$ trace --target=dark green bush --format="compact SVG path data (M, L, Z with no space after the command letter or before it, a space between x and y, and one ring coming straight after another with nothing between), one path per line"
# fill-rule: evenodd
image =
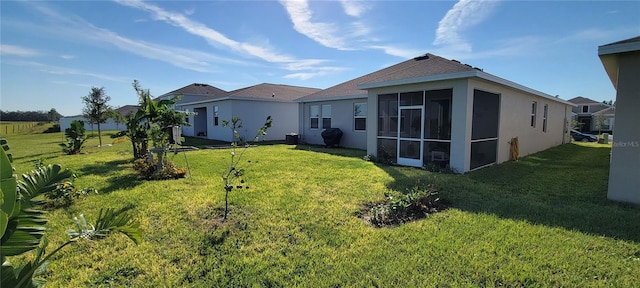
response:
M444 208L436 190L432 184L428 185L425 189L420 189L417 183L413 188L409 189L404 193L392 190L385 193L385 199L381 202L370 205L367 218L368 222L377 227L393 226L423 218L428 214L440 211Z

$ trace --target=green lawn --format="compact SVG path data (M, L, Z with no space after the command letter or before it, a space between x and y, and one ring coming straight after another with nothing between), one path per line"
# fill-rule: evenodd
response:
M17 173L28 171L36 158L70 167L78 176L76 187L95 187L101 193L82 198L69 208L50 211L51 248L63 242L74 215L84 213L91 222L100 207L129 208L139 221L145 233L142 244L137 246L122 236L68 247L50 263L46 277L51 287L108 286L194 286L198 287L275 286L333 287L340 286L426 287L469 286L634 287L640 278L640 207L608 202L606 196L610 146L596 144L568 144L512 162L494 166L464 175L439 174L413 168L377 165L362 160L365 151L276 144L250 148L245 155L249 190L232 192L230 222L219 223L224 196L221 175L229 160L230 149L197 150L186 153L193 179L146 182L138 180L131 169L131 149L128 141L97 149L97 138L90 139L85 155L62 155L57 144L62 137L60 133L33 135L17 135L8 137ZM388 189L403 191L418 182L424 186L433 182L449 208L419 221L392 228L373 228L358 217L364 203L381 200ZM168 157L184 167L184 153Z

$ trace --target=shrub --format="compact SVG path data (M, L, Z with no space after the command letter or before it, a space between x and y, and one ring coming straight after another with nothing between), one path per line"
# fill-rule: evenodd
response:
M409 189L404 193L392 190L385 193L385 198L382 202L369 205L368 216L364 218L371 224L377 227L392 226L415 220L420 219L431 213L441 211L444 207L441 202L436 190L432 184L428 185L426 189L420 189L418 183L413 188Z
M65 129L65 136L68 143L61 143L59 144L63 149L64 152L70 155L75 154L79 154L87 138L85 134L84 121L75 120L71 122L71 123L69 128Z
M90 193L97 193L98 191L93 188L77 189L72 181L66 181L56 185L56 188L44 194L48 200L43 203L43 208L50 208L67 207L71 205L74 201L76 199L82 196L84 196ZM75 178L75 174L73 177Z
M184 178L186 174L186 169L180 167L176 167L174 163L166 160L161 171L156 171L157 165L157 160L153 161L149 161L145 158L135 160L133 167L137 172L140 177L147 180L156 180L175 179Z

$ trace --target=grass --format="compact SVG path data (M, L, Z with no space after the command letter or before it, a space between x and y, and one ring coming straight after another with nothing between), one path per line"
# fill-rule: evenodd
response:
M60 163L77 173L76 187L95 187L101 193L80 199L70 207L49 212L51 248L65 241L65 230L72 226L72 217L83 212L91 222L100 207L129 208L139 221L146 234L138 247L119 235L99 242L83 243L67 248L52 261L46 275L50 286L180 286L211 287L250 286L299 286L320 287L343 286L452 286L508 286L633 287L640 275L640 207L606 201L610 146L589 143L568 144L526 157L517 162L510 162L462 175L439 174L408 167L380 166L362 160L365 151L275 144L250 148L245 155L249 190L231 193L231 221L220 223L224 194L220 177L229 160L229 148L186 152L194 180L138 181L131 169L131 149L128 141L97 149L97 138L89 139L85 155L65 156L59 149L60 133L37 135L18 135L9 137L17 173L28 171L35 159L44 159L46 163ZM424 219L392 228L373 228L357 216L365 203L380 200L388 189L404 191L418 181L423 185L434 183L449 208ZM168 156L184 168L184 153Z

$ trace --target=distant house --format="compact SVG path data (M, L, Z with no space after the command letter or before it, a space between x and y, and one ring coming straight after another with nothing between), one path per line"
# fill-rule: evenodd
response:
M617 105L615 135L611 153L608 193L609 199L640 204L640 122L637 117L640 110L640 83L638 76L640 72L640 36L597 47L598 54L609 78L616 90L616 100Z
M72 116L62 117L59 121L60 127L60 131L63 132L70 127L70 123L74 120L84 121L84 126L87 131L97 130L97 125L92 125L88 119L81 115ZM113 119L108 119L106 122L101 124L101 130L105 131L110 130L117 130L119 131L126 130L126 124L122 122L117 122ZM126 105L121 107L114 109L116 112L125 118L136 113L138 109L138 105Z
M191 84L159 96L153 99L156 101L173 99L175 97L180 95L182 97L176 101L176 105L181 105L179 104L185 103L201 101L214 98L227 92L227 91L218 88L207 84L199 83L193 83Z
M263 140L284 140L287 134L298 133L299 129L299 104L294 100L318 91L320 89L286 85L263 83L257 85L217 94L198 101L188 102L182 102L176 105L176 109L195 113L195 115L190 115L187 120L192 125L182 127L182 135L225 141L233 141L233 134L229 127L223 127L223 120L231 120L232 116L242 118L243 126L239 132L240 136L252 138L269 115L273 120L273 125Z
M342 128L344 134L342 146L358 148L366 147L368 154L402 165L413 166L435 165L448 166L461 173L510 160L511 139L519 137L519 153L522 157L569 141L568 125L574 104L484 72L477 68L431 54L426 54L340 84L299 99L301 106L300 121L302 138L306 143L321 144L318 136L323 129L330 127Z
M592 132L596 131L605 132L612 132L615 118L615 107L612 105L606 104L602 102L598 102L584 97L577 97L567 100L577 106L572 109L572 117L580 124L579 130L582 132ZM601 116L603 121L602 127L598 127L598 120Z

